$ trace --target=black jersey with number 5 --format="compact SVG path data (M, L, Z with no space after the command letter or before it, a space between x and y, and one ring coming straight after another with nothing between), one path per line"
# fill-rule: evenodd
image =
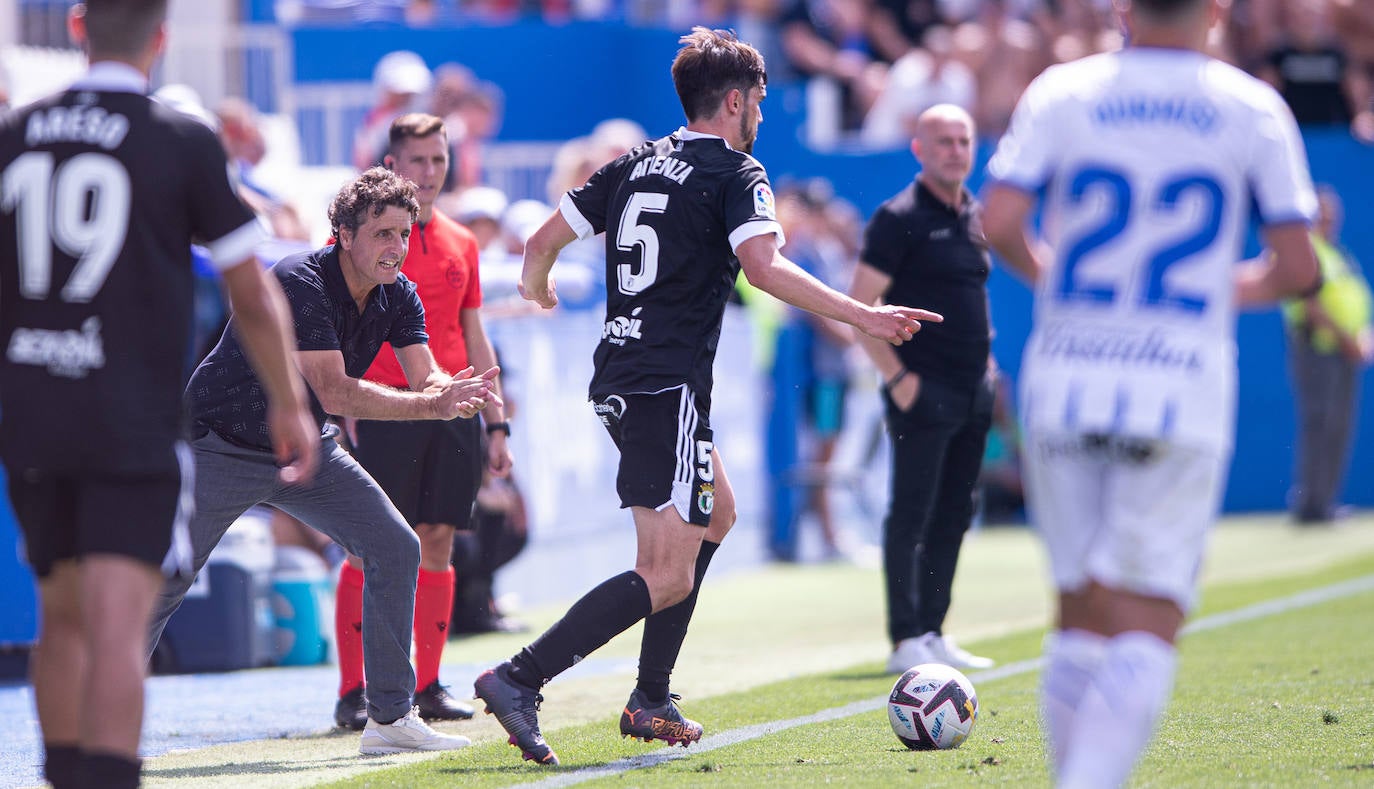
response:
M591 396L651 392L687 383L708 411L711 397L712 369L726 303L740 269L735 251L744 240L767 233L783 234L775 216L773 197L764 167L750 155L731 148L722 138L679 129L675 134L644 144L605 166L584 185L566 194L559 209L581 239L606 232L606 317L601 341L595 352Z
M183 432L181 396L186 376L193 309L192 240L204 241L217 265L232 265L246 259L262 234L251 212L237 199L228 177L225 155L214 133L197 121L147 98L133 72L94 69L71 89L0 117L0 409L0 451L11 474L23 469L162 474L177 470L174 447Z

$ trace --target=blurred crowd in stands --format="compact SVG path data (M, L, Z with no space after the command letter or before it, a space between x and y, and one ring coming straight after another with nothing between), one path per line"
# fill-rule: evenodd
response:
M1016 100L1029 81L1048 65L1120 47L1124 37L1110 0L294 0L278 4L282 19L324 24L387 20L415 25L465 23L499 24L528 18L556 23L576 19L610 20L682 29L694 24L731 28L761 48L769 64L773 82L810 81L809 110L832 122L838 139L855 138L869 147L904 146L916 115L933 104L947 102L970 108L983 136L996 136L1004 130ZM1344 124L1363 141L1374 141L1370 72L1374 59L1374 4L1365 0L1227 0L1224 23L1213 36L1212 53L1279 86L1303 124Z

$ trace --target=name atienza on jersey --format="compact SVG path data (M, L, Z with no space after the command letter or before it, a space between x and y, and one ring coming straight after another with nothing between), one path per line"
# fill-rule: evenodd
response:
M1198 54L1174 50L1131 48L1049 68L1029 86L988 169L993 178L1033 192L1045 188L1043 233L1055 254L1039 285L1034 328L1023 363L1021 412L1031 430L1109 433L1162 439L1229 452L1235 418L1235 269L1252 202L1264 223L1303 222L1313 215L1315 200L1297 127L1275 90L1233 67Z

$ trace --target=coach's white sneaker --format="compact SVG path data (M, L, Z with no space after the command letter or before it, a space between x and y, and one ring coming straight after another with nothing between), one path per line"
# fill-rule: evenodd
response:
M936 662L942 663L958 669L986 669L995 666L995 661L990 658L974 655L963 649L948 635L941 636L931 632L921 637Z
M888 660L886 668L888 673L901 674L907 671L911 667L925 663L942 662L935 657L928 646L927 637L933 634L927 634L920 637L903 639L897 644Z
M470 746L471 740L465 736L441 734L429 727L420 717L417 708L413 708L407 715L388 724L381 724L369 717L362 736L359 751L365 755L379 755L421 751L434 751L455 750Z

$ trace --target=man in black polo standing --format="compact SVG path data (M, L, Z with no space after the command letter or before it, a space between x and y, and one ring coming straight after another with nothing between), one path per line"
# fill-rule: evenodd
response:
M975 488L991 420L993 398L988 301L985 286L991 264L980 224L980 207L964 185L974 159L974 124L967 112L953 105L936 105L920 115L912 150L922 167L913 183L881 205L868 224L850 295L862 303L923 303L946 318L901 347L859 337L859 342L882 375L887 427L892 438L891 497L884 528L884 559L889 635L895 647L886 668L896 674L922 662L940 662L962 669L991 667L994 661L965 652L942 632L961 543L974 515Z

